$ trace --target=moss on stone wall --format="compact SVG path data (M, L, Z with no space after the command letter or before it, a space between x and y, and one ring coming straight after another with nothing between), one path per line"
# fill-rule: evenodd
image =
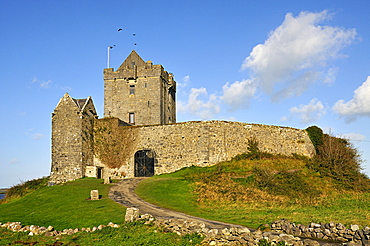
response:
M134 127L130 127L130 129L124 128L119 126L120 120L116 118L103 118L95 121L94 128L94 153L100 160L104 164L110 168L120 168L128 160L129 156L133 150L134 137L137 131Z

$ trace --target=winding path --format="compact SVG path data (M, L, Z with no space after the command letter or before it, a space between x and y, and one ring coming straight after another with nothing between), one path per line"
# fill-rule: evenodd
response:
M150 214L159 219L183 219L195 221L202 222L206 224L208 228L218 228L216 229L235 227L243 227L239 225L232 224L209 220L201 218L188 215L151 204L145 201L138 197L134 191L138 183L146 178L129 178L121 181L116 185L111 187L109 194L109 198L127 207L134 207L139 209L140 214Z

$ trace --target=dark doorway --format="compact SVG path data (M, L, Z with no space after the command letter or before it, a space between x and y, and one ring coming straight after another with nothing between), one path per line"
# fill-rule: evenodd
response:
M102 179L103 175L103 168L102 167L98 167L97 170L97 179Z
M149 177L154 175L154 152L150 150L140 150L135 153L135 177Z

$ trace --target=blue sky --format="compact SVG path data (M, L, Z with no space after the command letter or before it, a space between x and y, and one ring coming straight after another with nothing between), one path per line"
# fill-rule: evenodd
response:
M178 121L218 119L287 126L303 129L311 125L317 125L327 132L352 139L367 161L363 165L365 173L370 174L370 57L370 4L361 0L311 1L232 1L197 1L193 0L185 1L71 1L38 1L0 0L0 65L2 95L0 103L1 120L0 163L0 187L8 187L24 181L48 175L50 170L50 146L51 114L59 99L67 92L74 98L84 98L92 96L99 115L103 117L103 86L102 71L107 65L107 46L116 45L111 51L111 67L117 68L134 48L142 58L164 66L166 70L173 73L178 84L177 91Z

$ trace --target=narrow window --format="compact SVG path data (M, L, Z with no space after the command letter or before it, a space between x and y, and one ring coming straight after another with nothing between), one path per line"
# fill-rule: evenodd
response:
M131 95L135 95L135 85L130 85L130 89L129 94Z
M129 113L129 123L131 124L135 124L135 114L133 113Z

